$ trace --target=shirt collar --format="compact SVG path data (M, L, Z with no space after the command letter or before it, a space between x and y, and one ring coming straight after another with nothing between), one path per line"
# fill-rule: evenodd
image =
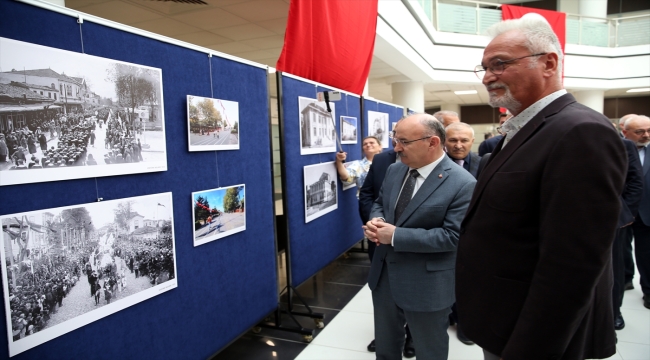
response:
M416 169L421 177L425 180L433 170L444 158L447 154L443 152L443 154L437 159L431 163L420 168Z
M558 98L566 94L567 92L564 88L548 95L541 99L536 102L524 110L516 116L515 116L503 123L502 127L502 131L506 133L510 132L514 130L519 130L524 126L536 115L549 104Z

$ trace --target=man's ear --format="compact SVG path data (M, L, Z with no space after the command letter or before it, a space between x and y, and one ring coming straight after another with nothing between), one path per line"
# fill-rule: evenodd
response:
M559 62L559 58L557 54L555 53L549 53L544 56L546 57L544 61L543 62L544 67L543 69L543 73L545 77L551 77L556 75L559 68L558 69Z

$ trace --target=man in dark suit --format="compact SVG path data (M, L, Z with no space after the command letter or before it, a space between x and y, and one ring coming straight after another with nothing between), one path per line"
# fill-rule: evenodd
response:
M567 359L606 358L616 353L616 342L612 305L612 245L616 230L627 160L624 146L609 120L603 115L577 103L562 87L561 73L562 51L557 37L547 22L536 18L524 18L497 23L488 31L494 38L485 49L482 62L475 70L488 90L490 106L507 108L513 115L502 127L504 135L481 173L461 228L456 270L456 291L458 311L465 334L484 350L485 359Z
M445 147L447 151L447 155L455 162L461 166L476 178L480 157L476 154L471 152L471 148L474 142L474 131L470 125L460 122L450 124L450 125L445 128L446 134Z
M643 303L646 308L650 309L650 152L648 146L650 143L650 117L637 115L628 119L625 123L625 127L623 131L626 138L633 141L637 147L643 171L644 183L644 189L638 215L632 226L634 237L634 248L637 268L639 272L641 288L643 293Z
M632 236L632 225L637 215L643 192L643 173L638 153L634 142L626 139L622 139L627 151L628 160L628 164L623 193L620 198L621 202L621 209L617 226L617 231L612 250L612 262L614 281L613 291L614 325L615 330L621 330L626 326L620 310L625 290L625 266L624 255L627 238Z
M479 145L478 154L481 157L488 153L491 153L499 142L503 137L501 133L498 135L490 138L484 141ZM499 115L499 126L497 129L500 133L500 129L504 122L508 120L512 116L509 114L504 112Z
M454 268L459 226L468 205L475 182L471 175L451 161L443 151L445 132L441 123L428 114L414 114L402 120L395 131L396 150L402 162L394 164L388 168L381 191L373 206L370 217L364 228L366 237L379 245L375 252L368 281L373 297L377 359L401 359L401 352L404 342L404 324L408 321L419 359L446 359L448 354L448 318L454 299Z

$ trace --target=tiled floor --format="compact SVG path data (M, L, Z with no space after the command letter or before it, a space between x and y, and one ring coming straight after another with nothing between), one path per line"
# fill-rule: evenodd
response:
M273 329L264 329L258 334L249 332L215 356L212 360L266 360L328 360L332 359L355 360L374 359L374 353L367 352L366 347L373 337L373 311L370 291L365 284L369 266L367 254L359 253L350 253L349 257L338 259L311 279L297 288L302 297L313 310L325 314L325 328L317 331L314 339L310 344L304 343L301 335ZM624 329L617 332L619 341L617 354L610 358L618 360L650 360L650 310L644 308L641 299L642 295L637 277L634 290L626 291L622 312L627 325ZM450 338L449 360L483 360L482 351L478 346L467 346L457 340L454 326L448 330ZM314 320L304 317L297 317L303 327L314 328ZM304 307L296 305L296 310L305 311ZM283 319L283 323L289 324L288 319ZM282 300L286 302L286 295Z

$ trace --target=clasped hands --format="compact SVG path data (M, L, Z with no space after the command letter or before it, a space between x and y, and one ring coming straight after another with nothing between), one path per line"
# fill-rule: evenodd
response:
M364 235L371 241L375 243L379 246L381 244L385 244L390 245L392 241L393 236L396 227L394 225L387 223L381 218L374 218L369 221L362 227L364 231Z

